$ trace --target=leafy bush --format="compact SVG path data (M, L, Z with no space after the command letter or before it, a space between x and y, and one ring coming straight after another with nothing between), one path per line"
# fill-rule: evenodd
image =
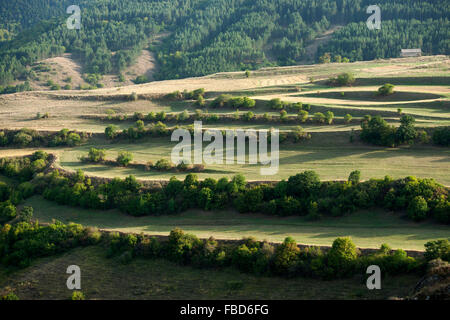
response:
M439 127L441 128L437 128L433 133L433 137L432 138L434 143L441 146L450 146L450 127Z
M309 114L307 111L303 110L301 110L298 115L299 120L302 122L306 122L308 120Z
M316 122L320 124L325 123L326 118L324 114L320 112L318 112L314 114L314 119Z
M446 261L450 262L450 241L447 239L443 239L441 240L431 241L426 243L425 246L426 250L424 255L427 261L430 261L438 258Z
M286 275L290 273L294 273L299 260L299 256L300 250L297 245L294 239L287 237L282 244L278 246L275 250L273 261L274 269L277 274Z
M346 72L338 75L337 78L331 78L329 82L331 83L329 84L340 86L349 86L355 83L355 78L353 74L351 73Z
M353 184L358 184L360 182L361 172L359 170L355 170L350 173L348 180L348 182L351 182Z
M12 293L5 294L7 295L2 296L0 300L5 300L3 301L10 300L19 300L19 297L15 294L11 292Z
M421 221L425 219L426 219L428 211L429 211L428 207L427 202L422 196L418 196L414 198L413 198L409 206L408 207L408 215L412 220L417 221Z
M132 153L126 151L123 151L119 152L118 156L116 159L116 160L120 165L125 166L125 167L129 165L129 163L133 160L133 156Z
M390 95L394 93L394 85L387 83L386 83L378 89L378 94L384 96Z
M85 300L85 298L84 294L80 291L73 291L71 298L71 300Z
M8 222L9 221L13 219L17 216L16 208L8 199L8 201L1 203L0 204L0 223Z
M101 149L91 148L89 151L88 155L88 159L90 162L94 162L96 163L104 161L106 157L106 151L105 149Z
M167 171L171 169L172 167L171 163L166 159L161 159L157 161L155 165L155 168L160 171Z
M147 76L145 75L139 75L141 76L137 76L135 80L133 82L136 84L143 84L149 82L149 80Z
M346 114L344 117L345 124L346 122L347 124L351 122L352 120L352 116L350 114Z
M24 132L18 132L14 137L13 142L18 145L24 147L29 145L33 141L33 137L31 135Z
M114 139L117 136L118 132L117 134L118 127L114 125L108 125L105 129L105 133L106 137L110 139Z
M327 255L327 261L329 266L333 269L335 273L341 275L345 275L351 272L355 266L355 264L358 254L356 247L349 237L344 237L342 238L338 238L333 242L332 247L329 251Z

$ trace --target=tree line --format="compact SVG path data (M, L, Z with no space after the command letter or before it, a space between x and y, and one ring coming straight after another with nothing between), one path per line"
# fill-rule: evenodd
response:
M61 175L57 169L49 173L35 177L32 182L37 192L42 194L46 199L62 204L97 209L107 209L118 208L124 213L136 216L171 214L194 208L209 210L235 209L241 212L259 212L274 216L305 216L312 220L319 219L323 216L341 216L353 213L358 210L378 207L396 211L406 211L408 217L416 222L432 218L442 223L450 223L450 205L448 189L432 179L420 179L412 176L395 180L387 176L383 179L371 179L364 182L360 182L360 171L353 171L346 182L321 182L319 176L313 171L306 171L274 184L264 184L256 186L248 185L243 175L236 175L231 180L225 177L218 180L208 178L199 182L197 175L190 173L182 182L173 176L167 186L159 190L147 191L133 175L123 179L116 178L96 186L80 171L71 176ZM1 159L0 164L0 172L12 177L21 177L25 180L45 168L42 162L37 169L32 165L30 160L15 159Z
M305 58L305 48L315 38L333 25L342 24L346 26L334 34L332 41L319 49L319 56L327 52L354 60L394 57L398 56L400 47L421 47L425 53L449 53L448 24L449 8L433 1L412 0L399 2L384 0L378 2L382 11L383 22L381 30L368 30L364 23L368 17L365 9L371 4L369 0L281 0L277 1L263 0L250 1L242 0L183 1L137 0L128 1L108 0L100 2L80 1L82 28L78 30L67 30L65 12L68 1L7 1L0 4L1 29L9 40L0 41L0 85L6 85L16 79L28 79L31 71L29 66L39 60L67 52L75 53L84 64L87 73L120 73L133 62L152 37L162 30L169 31L171 35L162 41L162 45L154 48L160 67L155 79L169 79L209 74L217 72L255 69L259 67L294 64Z

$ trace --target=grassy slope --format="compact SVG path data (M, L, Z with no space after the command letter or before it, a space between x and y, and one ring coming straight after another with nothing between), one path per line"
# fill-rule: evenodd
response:
M65 273L67 266L74 264L80 266L82 274L82 290L88 299L245 299L386 299L393 296L404 296L410 294L419 277L411 275L383 278L382 290L367 290L365 283L365 275L356 275L351 279L326 281L298 278L289 279L261 277L244 274L232 269L218 270L198 269L177 265L168 261L136 259L127 265L122 265L115 259L105 259L104 250L98 247L78 248L61 256L39 259L31 267L7 276L0 270L0 294L7 285L22 299L70 299L71 293L66 286L67 274ZM242 288L232 290L229 285L230 281L243 283Z
M260 176L260 165L208 165L206 169L215 170L211 173L199 173L200 178L210 177L217 178L243 173L250 180L282 180L305 170L316 170L323 180L347 179L350 172L356 169L361 170L363 179L376 178L382 178L386 175L398 178L414 175L421 177L430 177L445 185L450 185L450 149L427 146L415 146L408 148L388 148L365 145L357 143L353 144L349 143L349 133L336 133L328 136L313 136L312 141L296 144L280 144L280 170L276 176ZM63 167L71 170L82 169L89 175L94 175L108 177L124 177L133 174L140 179L168 179L172 176L177 176L181 179L187 174L183 173L147 172L134 169L111 167L100 165L83 164L78 160L80 156L85 155L91 147L87 145L62 152L60 162ZM119 151L127 150L133 153L135 161L145 162L150 161L155 162L162 158L170 159L171 150L176 143L170 143L170 137L138 141L138 143L129 143L111 144L103 140L93 142L92 146L107 149L107 158L115 158Z
M320 221L308 222L302 217L274 218L266 216L253 214L240 214L229 211L213 212L191 211L178 215L153 217L149 216L137 218L125 215L116 210L108 211L101 211L61 206L38 197L34 197L26 201L25 205L30 205L35 209L34 217L41 222L50 222L55 219L65 222L74 222L89 226L95 226L102 229L157 235L167 235L174 227L179 227L202 238L213 236L218 239L240 239L247 236L253 236L260 240L267 240L273 242L282 242L286 236L292 236L298 243L329 246L335 238L342 236L351 236L358 247L369 248L379 248L381 244L388 243L394 248L398 248L422 251L426 242L432 240L447 238L450 233L449 227L428 222L419 224L403 219L400 214L387 213L380 210L370 210L339 218L326 218Z

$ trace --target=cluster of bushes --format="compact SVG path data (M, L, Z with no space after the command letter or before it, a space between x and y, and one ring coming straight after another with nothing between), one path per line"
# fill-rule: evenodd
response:
M83 90L93 90L98 88L102 88L105 86L99 82L103 79L103 76L101 74L95 73L91 73L89 74L85 74L84 73L83 78L88 84L89 85L84 84L80 86L80 89Z
M51 147L60 146L76 146L87 140L89 136L87 133L78 133L67 129L63 129L56 133L40 133L35 130L24 128L20 130L4 130L0 131L0 147L10 146L25 147L32 147L47 146Z
M386 96L390 95L394 93L394 85L390 84L391 83L387 83L385 84L379 88L377 94L382 96Z
M350 276L356 273L364 274L369 265L378 265L384 274L393 275L424 271L425 262L434 259L440 259L449 261L450 245L449 240L440 240L427 243L426 248L425 259L409 257L405 251L400 249L393 251L387 244L383 244L378 251L371 254L362 255L350 238L337 238L330 249L326 251L316 247L299 248L293 238L287 237L282 244L274 245L267 242L259 242L252 238L246 238L241 241L232 243L220 243L213 238L205 240L198 239L195 235L187 234L179 229L173 229L167 241L160 241L153 237L138 236L127 234L111 233L105 236L105 243L109 257L116 256L126 263L136 256L148 258L165 258L183 265L192 265L200 268L233 266L244 272L268 276L272 275L289 277L296 276L314 277L328 279L338 278Z
M163 190L149 192L144 190L132 175L124 180L116 179L96 187L90 186L90 179L84 179L82 173L70 178L62 177L56 171L41 178L39 190L44 190L44 197L62 204L79 205L84 207L108 209L118 207L124 212L133 215L154 215L180 212L193 208L198 208L206 210L233 208L243 213L250 212L261 212L268 215L283 216L300 215L312 220L319 219L324 215L341 216L352 213L359 209L379 207L397 211L406 211L410 219L417 221L432 218L442 223L450 223L450 206L448 189L431 179L419 179L412 177L396 180L387 177L383 179L372 179L366 182L359 182L360 173L356 171L351 174L348 182L321 182L317 174L310 170L273 185L248 186L243 175L236 175L230 182L228 178L217 180L208 178L200 182L195 174L188 174L183 182L173 177Z
M122 180L117 178L93 187L90 179L86 179L81 171L69 177L61 176L56 169L51 174L35 176L33 183L37 191L43 192L44 197L62 204L101 209L120 208L123 212L133 215L154 215L180 212L193 208L198 208L206 210L233 208L241 212L261 212L269 215L286 216L295 215L306 216L310 219L318 219L323 215L340 216L349 214L359 209L381 207L395 211L406 211L410 219L417 221L433 218L442 223L450 223L450 205L448 188L437 183L432 179L418 179L412 176L402 179L395 180L387 176L383 179L371 179L365 182L360 182L360 171L355 171L351 173L347 182L321 182L318 175L313 171L306 171L274 184L263 184L256 186L247 185L245 177L239 174L230 180L224 177L219 180L208 178L200 182L197 176L191 173L182 181L172 177L167 185L160 190L148 191L132 176ZM27 161L22 169L27 168L30 176L42 169L35 171ZM159 167L165 168L166 163L159 163ZM8 160L3 159L1 163L6 164Z
M91 163L100 163L108 165L113 165L125 167L132 166L137 168L141 168L147 171L153 170L158 171L195 172L201 172L205 169L204 165L190 165L184 162L175 165L166 159L160 159L154 164L150 161L145 164L137 163L136 162L132 163L133 159L133 154L129 152L125 151L120 152L115 160L106 160L106 149L101 149L91 148L86 156L81 157L80 160L84 162Z
M320 182L318 175L312 171L307 171L291 177L286 181L282 181L274 186L263 185L251 188L247 188L240 192L234 201L235 208L241 212L261 212L272 215L286 216L291 215L303 215L313 220L319 218L323 215L340 216L351 213L359 209L365 209L375 207L381 207L391 210L399 211L406 210L409 218L416 221L424 220L431 217L442 223L450 223L450 210L449 193L447 188L438 184L432 179L418 179L414 177L408 177L404 179L394 180L388 177L384 179L372 179L366 182L359 182L360 171L351 172L348 182Z
M204 97L205 93L205 89L201 88L191 91L184 90L183 92L179 91L176 91L166 95L166 98L172 100L196 100L200 97Z
M256 103L256 101L248 97L240 97L242 96L235 97L231 95L225 94L221 94L215 99L210 103L211 107L216 108L222 108L245 109L249 109L255 107Z
M204 99L205 94L205 90L202 88L194 90L190 91L184 90L183 92L177 91L171 93L165 96L166 99L173 100L196 100L195 105L202 107L206 105L205 97Z
M194 125L180 126L169 127L160 121L150 124L146 127L144 122L141 120L137 120L134 125L120 132L118 127L114 125L108 125L105 129L105 135L107 138L112 140L117 139L122 139L137 140L146 137L155 137L170 136L173 132L175 130L182 128L190 131L193 136L194 132ZM289 141L297 142L311 138L311 135L305 132L302 127L298 126L293 131L279 132L279 142L281 143ZM244 119L248 119L249 121L257 116L251 115L244 116ZM226 130L221 130L224 137L226 136ZM270 140L271 133L269 130L268 137ZM268 121L272 120L268 117ZM204 129L205 131L209 129Z
M159 121L156 123L151 123L146 129L144 122L141 120L137 120L135 125L123 130L120 134L115 126L108 126L105 130L105 134L109 139L122 138L127 138L131 140L136 140L148 136L166 136L171 134L174 129L170 129L167 125Z
M328 83L329 85L338 86L350 86L355 83L355 78L353 74L351 73L346 72L346 73L339 74L337 77L328 79Z
M13 85L9 85L5 87L0 86L0 94L8 94L26 91L32 91L32 89L29 82L27 81L26 81L22 84L18 84L14 86Z
M28 181L32 178L34 174L41 172L48 166L49 159L49 155L42 151L36 151L33 155L24 157L10 158L0 158L0 173L6 176L15 178L21 181Z
M251 111L243 113L238 110L232 114L222 114L210 113L197 108L194 113L190 114L187 110L179 113L166 114L165 112L156 113L152 112L145 116L141 113L136 113L132 116L126 115L109 115L106 117L88 116L88 118L92 118L103 121L115 121L117 122L135 120L133 121L148 121L152 123L158 122L165 123L171 122L184 123L195 121L201 121L207 123L227 122L246 121L250 121L256 123L269 123L288 122L295 123L308 121L309 117L309 113L304 110L300 111L297 116L289 116L286 110L281 110L279 116L273 116L267 113L261 115L255 114ZM143 122L136 122L136 127L138 124L143 125ZM110 126L117 131L117 127ZM326 123L324 121L318 123Z
M414 125L415 119L409 115L403 115L400 120L401 125L397 128L388 124L381 116L374 116L376 117L367 116L362 120L361 125L362 131L360 137L362 141L373 144L383 146L393 147L404 144L412 144L418 141L423 143L428 141L428 135L425 130L417 131Z
M148 83L149 81L148 77L145 75L139 75L141 76L137 76L133 82L136 84L141 84Z
M324 114L320 112L315 113L313 117L314 121L319 124L327 124L331 125L333 122L334 117L334 113L330 111L328 111Z
M333 60L330 53L328 51L318 58L318 62L321 64L332 63L330 62L343 63L349 63L350 60L347 58L340 55L334 55Z
M88 152L87 156L82 156L80 159L81 161L91 163L100 163L116 165L126 167L133 161L133 154L129 152L125 151L119 152L117 157L115 161L110 160L106 161L106 150L102 149L90 148L89 152Z
M201 172L205 170L205 166L201 164L197 164L191 165L183 161L177 164L172 163L166 159L160 159L154 164L150 160L146 165L146 169L147 171L154 170L158 171L162 171L189 172Z
M187 234L179 229L173 229L167 241L160 241L153 237L136 236L127 234L110 233L104 240L110 257L117 257L124 263L129 262L133 257L156 258L164 258L183 265L190 265L200 268L234 267L243 272L267 276L280 276L289 277L298 276L331 279L347 277L357 273L364 274L369 265L376 264L381 267L383 274L400 274L423 271L424 260L411 258L402 250L391 251L388 245L384 245L374 254L362 255L349 238L337 238L330 249L326 251L316 247L299 248L294 240L288 236L282 244L274 245L267 242L259 242L252 238L246 238L241 241L232 243L220 243L213 238L205 240L198 239L195 235Z
M99 243L101 235L97 230L89 228L85 228L80 225L74 224L65 225L59 222L53 223L47 226L42 226L35 222L22 221L11 225L7 224L0 228L0 260L3 265L10 267L27 267L33 258L49 256L64 252L76 247Z
M312 107L308 104L303 104L300 102L296 102L292 103L283 101L279 98L275 98L271 100L270 100L268 104L268 105L271 109L279 111L284 110L285 110L298 113L303 110L306 111L310 111Z
M19 212L16 207L20 203L25 199L28 198L35 194L35 185L28 181L33 177L34 174L42 171L46 168L48 155L43 152L39 151L29 157L19 158L0 159L0 173L12 177L19 179L22 182L16 186L11 186L4 182L0 182L0 224L19 218L20 218L20 221L30 221L33 214L33 208L24 206Z
M435 129L435 130L432 137L433 141L436 145L445 146L447 147L450 146L450 127L442 127Z
M187 234L179 229L172 230L167 240L142 235L122 234L117 232L103 233L94 228L86 228L76 224L65 225L59 222L44 226L28 221L18 221L0 227L0 262L7 267L27 267L34 258L48 256L64 252L79 246L98 245L104 246L107 257L116 258L122 263L129 263L134 257L167 259L183 265L190 265L200 268L234 267L244 272L258 275L291 277L298 276L331 279L347 277L356 273L364 274L369 265L378 265L384 274L395 275L409 273L423 273L427 261L438 259L450 261L450 242L445 239L425 243L426 252L423 258L409 257L405 251L400 249L394 251L385 243L376 252L363 254L348 237L338 238L334 241L331 248L325 250L318 247L299 248L294 239L288 237L279 245L257 241L253 238L245 238L241 241L229 242L218 242L212 237L206 240L198 239L195 235Z

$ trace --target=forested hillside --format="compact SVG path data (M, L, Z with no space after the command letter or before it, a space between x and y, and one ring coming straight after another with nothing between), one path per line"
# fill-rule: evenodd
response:
M6 85L17 79L24 81L34 76L29 66L39 60L67 52L74 53L84 65L84 72L99 74L120 73L133 62L151 37L162 31L170 31L170 36L164 39L162 45L154 48L160 67L155 79L167 79L199 76L216 72L252 69L264 66L289 65L304 59L306 46L318 36L335 24L345 26L333 35L332 40L319 48L318 56L329 51L331 56L340 55L354 61L398 56L400 48L419 47L427 54L446 54L450 53L449 28L450 5L444 2L409 0L398 1L382 0L377 2L381 8L382 30L369 30L365 23L369 16L365 9L372 4L370 0L212 0L84 0L80 1L82 29L78 30L67 30L66 19L70 16L65 12L71 1L41 0L20 0L0 2L0 85Z

